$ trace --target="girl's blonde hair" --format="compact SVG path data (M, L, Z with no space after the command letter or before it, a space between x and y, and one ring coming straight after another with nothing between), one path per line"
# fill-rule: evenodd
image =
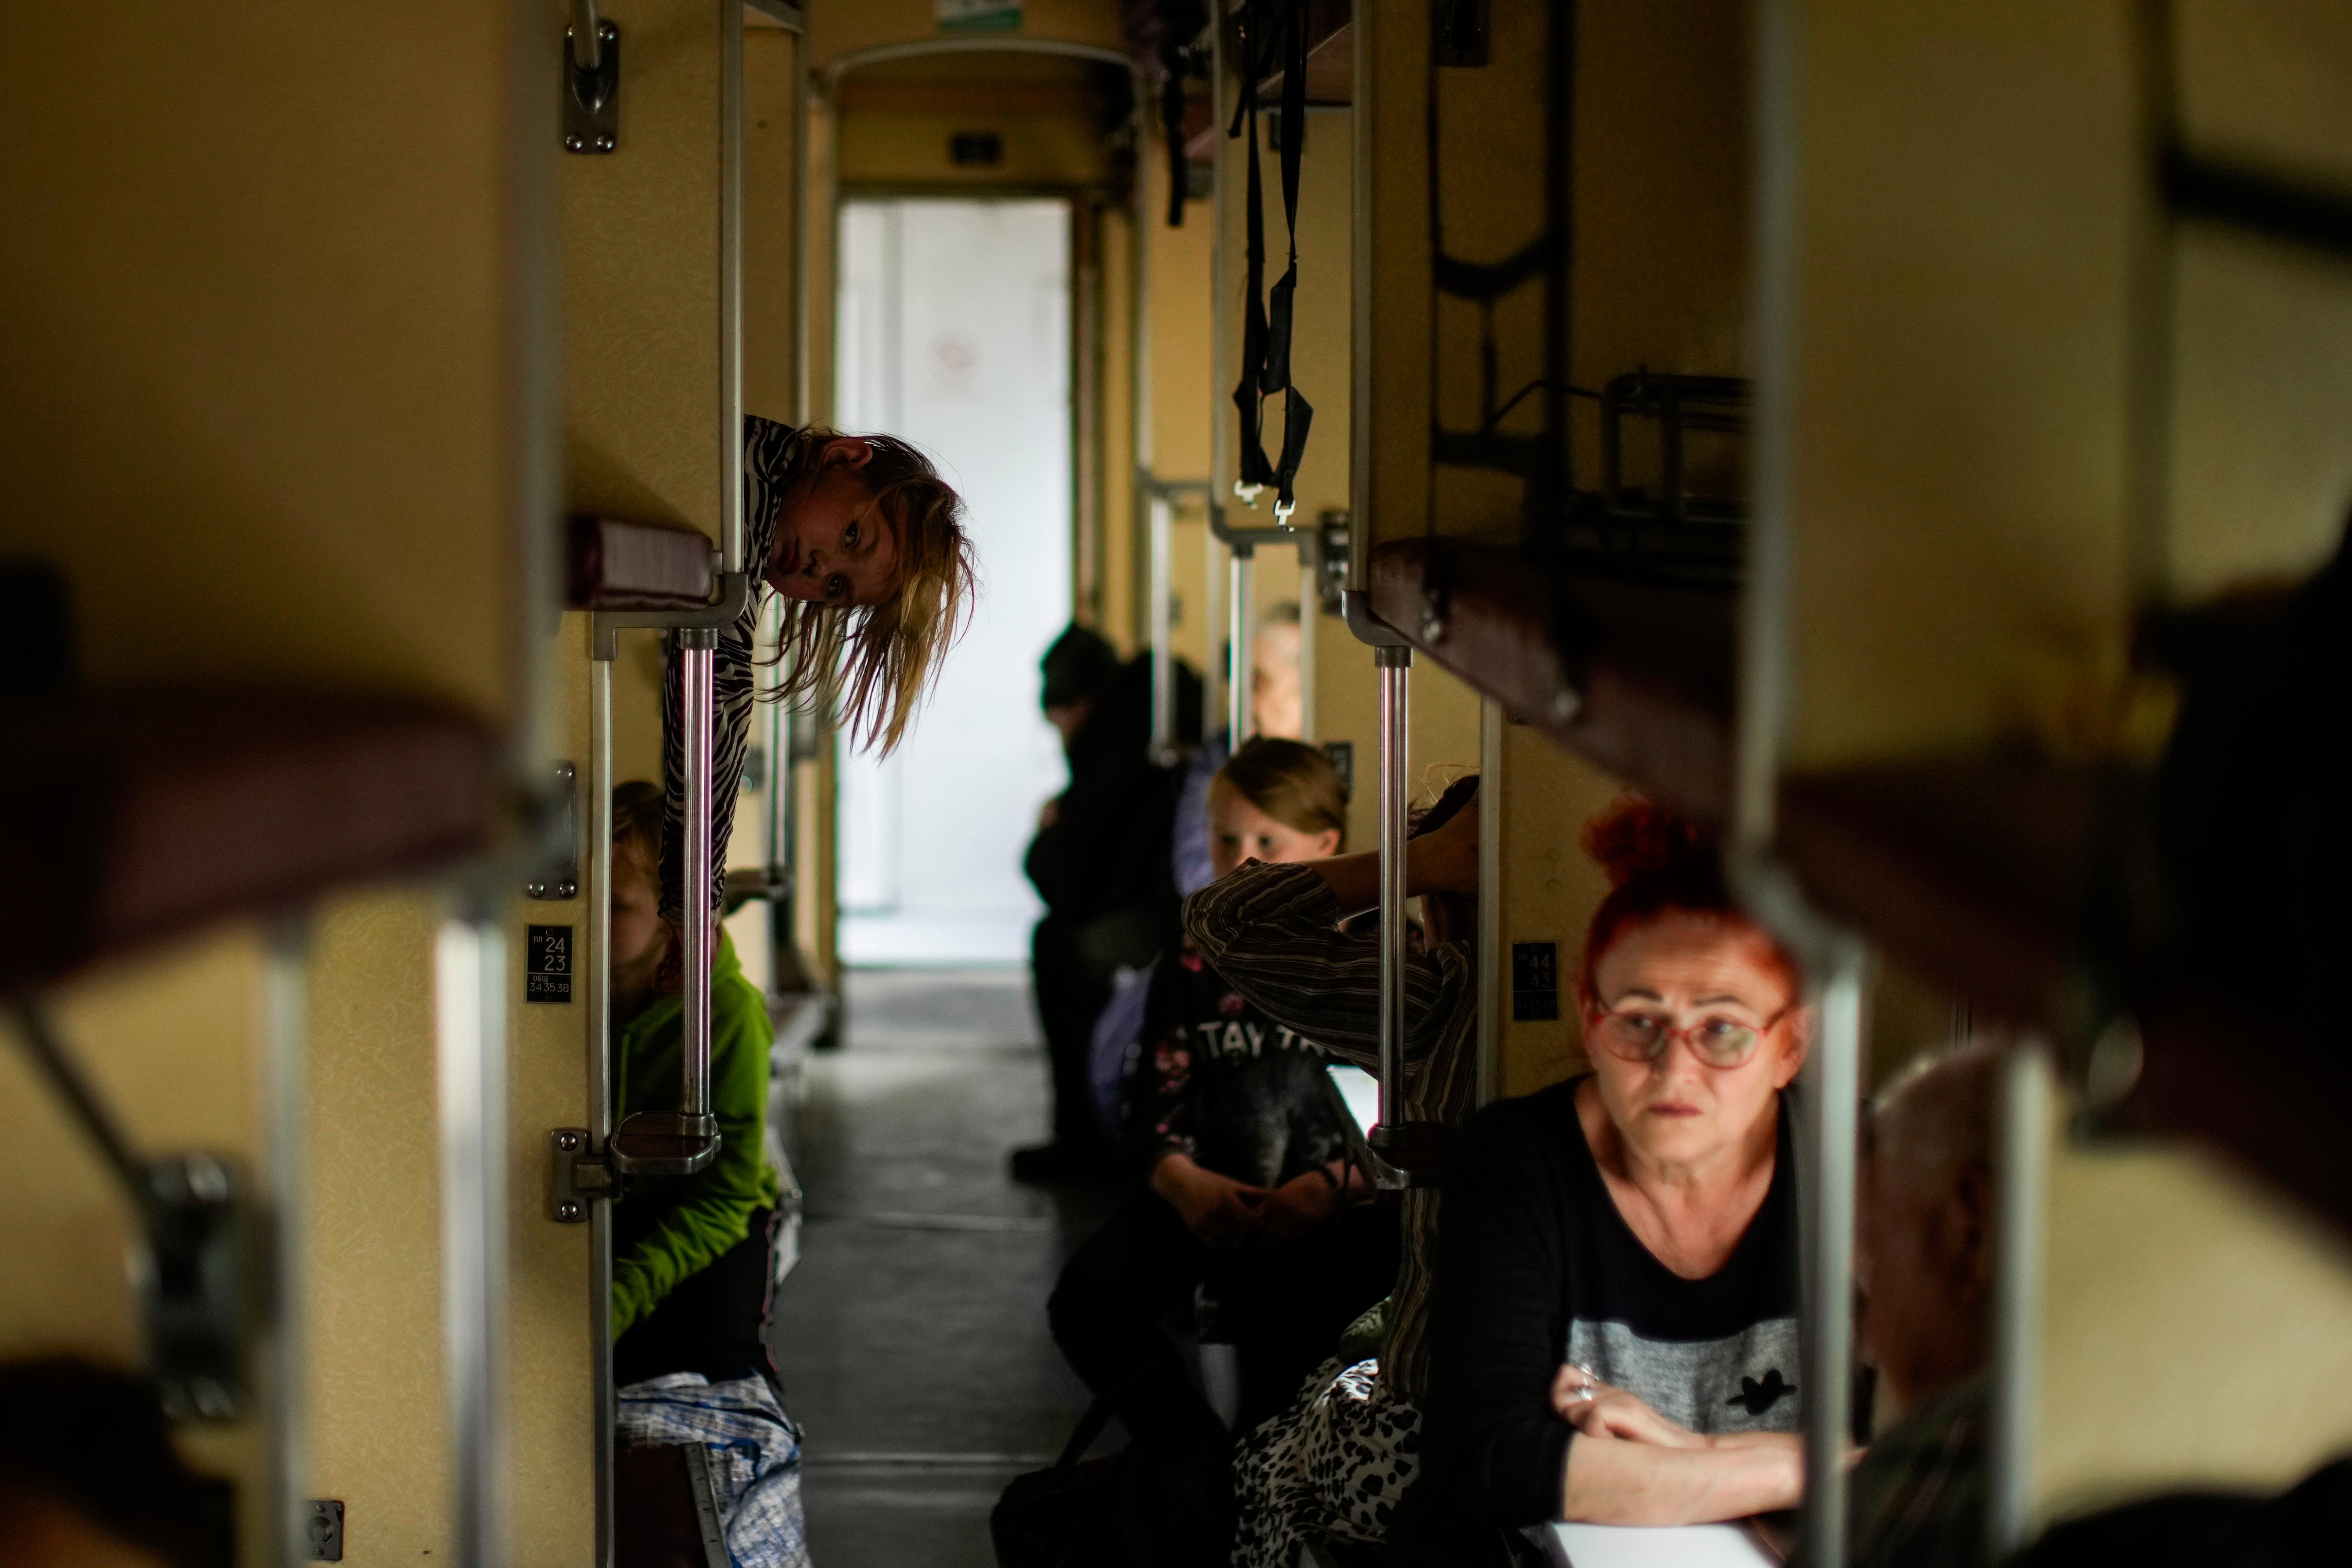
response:
M890 598L868 607L781 599L777 656L786 674L770 694L776 700L797 700L814 694L835 700L856 744L886 755L898 743L949 649L969 624L977 585L977 562L964 525L964 502L923 452L896 437L859 436L872 454L859 473L873 490L877 510L893 531L898 550L899 587ZM786 509L816 478L824 447L840 434L814 425L804 430L782 484Z
M1293 740L1260 736L1247 742L1220 768L1220 775L1262 813L1297 832L1311 834L1338 829L1344 847L1348 793L1328 756L1317 747Z

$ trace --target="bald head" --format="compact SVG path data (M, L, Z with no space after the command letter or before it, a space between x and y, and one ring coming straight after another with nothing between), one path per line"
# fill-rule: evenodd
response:
M1860 1329L1866 1350L1900 1408L1909 1409L1934 1398L1983 1370L1988 1351L1995 1111L2003 1051L1997 1044L1979 1042L1927 1058L1894 1080L1879 1098L1871 1119L1863 1182L1857 1261L1866 1300Z

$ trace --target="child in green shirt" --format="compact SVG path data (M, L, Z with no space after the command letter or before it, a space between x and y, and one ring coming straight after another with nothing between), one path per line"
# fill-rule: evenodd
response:
M761 993L744 978L737 955L722 930L713 963L710 1101L723 1141L710 1164L691 1176L641 1180L614 1205L612 1317L615 1380L622 1386L673 1372L696 1371L715 1381L772 1369L764 1339L770 1308L772 1230L781 1189L763 1146L772 1031ZM664 802L659 785L636 781L614 790L611 952L614 1122L636 1111L677 1107L683 1048L682 940L677 927L658 915L658 867Z

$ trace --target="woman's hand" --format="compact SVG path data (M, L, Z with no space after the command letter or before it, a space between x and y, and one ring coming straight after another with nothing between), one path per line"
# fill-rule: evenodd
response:
M1149 1184L1152 1191L1170 1204L1189 1231L1205 1245L1219 1249L1234 1248L1252 1237L1259 1227L1261 1210L1272 1195L1265 1189L1244 1184L1202 1167L1183 1153L1170 1153L1153 1168Z
M1257 1241L1262 1247L1284 1245L1323 1223L1339 1206L1339 1188L1319 1170L1310 1170L1273 1190L1258 1211Z
M1567 1363L1556 1374L1550 1394L1555 1411L1586 1437L1606 1437L1667 1447L1697 1448L1710 1446L1709 1440L1660 1415L1633 1394L1602 1383L1580 1367Z

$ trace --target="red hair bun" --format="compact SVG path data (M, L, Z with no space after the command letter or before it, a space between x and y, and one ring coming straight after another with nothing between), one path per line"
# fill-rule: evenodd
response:
M1627 793L1587 823L1580 840L1584 852L1601 868L1615 889L1636 879L1662 875L1717 872L1719 863L1715 847L1696 826L1642 796Z

